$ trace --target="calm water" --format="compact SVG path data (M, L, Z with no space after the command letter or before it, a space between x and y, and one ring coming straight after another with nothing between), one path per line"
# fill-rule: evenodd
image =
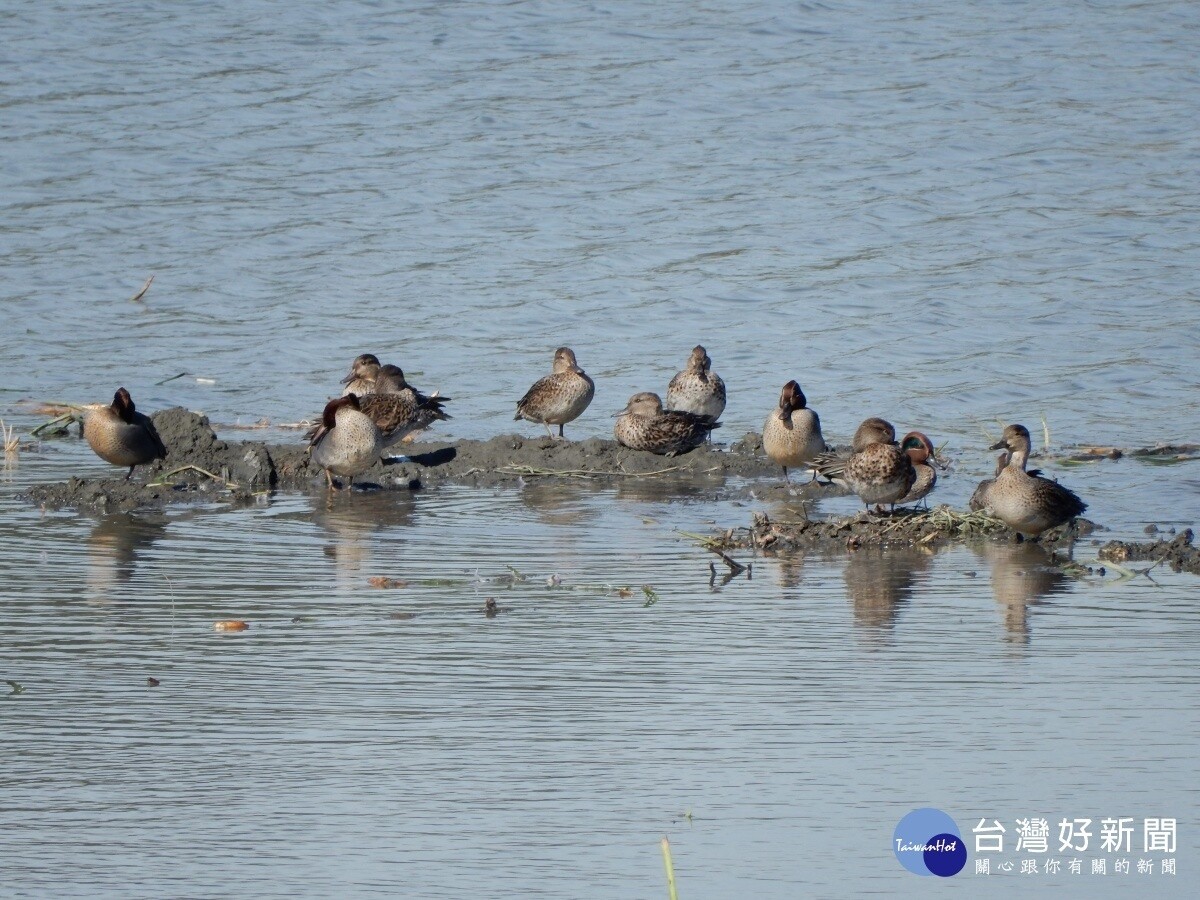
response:
M731 388L722 439L759 428L785 379L797 377L835 440L871 413L926 430L957 459L938 499L961 506L986 471L998 421L1048 422L1052 442L1132 446L1200 438L1197 156L1199 6L1187 3L632 3L284 4L24 3L0 10L0 412L21 430L42 421L22 399L101 400L123 383L146 410L181 403L226 424L313 416L355 354L371 349L456 399L444 437L483 437L511 427L512 403L567 342L599 386L576 435L604 434L631 392L662 388L699 340ZM890 895L953 889L905 874L888 850L895 822L914 806L939 805L967 829L981 818L1178 816L1180 876L1042 878L1043 889L1082 895L1182 894L1199 861L1195 760L1200 633L1195 578L1071 579L1012 548L756 561L753 578L710 590L707 555L676 533L747 523L752 510L714 492L667 498L651 486L530 485L496 492L454 488L412 496L282 496L250 509L192 508L122 517L43 513L14 498L31 481L108 471L74 438L23 451L0 487L0 672L25 690L0 700L0 895L665 897L658 837L672 836L682 897ZM1091 502L1090 515L1120 537L1200 519L1200 463L1160 469L1127 460L1054 471ZM971 876L971 890L1009 895L1016 883ZM221 618L249 619L244 635L214 634ZM489 595L512 609L489 621L480 609ZM405 580L403 589L371 589L376 574ZM157 277L144 302L127 302L150 273Z

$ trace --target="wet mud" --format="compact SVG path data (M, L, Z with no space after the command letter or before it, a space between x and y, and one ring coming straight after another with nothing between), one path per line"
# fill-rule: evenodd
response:
M1098 557L1103 561L1120 565L1131 562L1148 561L1156 564L1164 564L1174 571L1200 575L1200 550L1193 545L1194 535L1192 529L1186 529L1171 538L1144 542L1109 541L1098 552Z
M755 434L723 450L703 446L676 458L627 449L610 440L591 438L579 442L506 434L484 441L420 441L392 448L392 454L355 479L355 485L409 491L449 481L488 485L575 478L614 483L633 482L662 484L664 490L707 483L720 484L730 477L749 479L773 477L784 491L779 468L763 457ZM313 463L302 440L289 444L221 440L207 418L179 407L157 412L151 417L168 452L165 459L138 469L128 482L115 467L111 478L72 478L65 482L40 484L29 490L29 499L47 507L82 507L128 509L184 500L247 500L271 490L326 490L323 471ZM811 484L806 488L814 497L842 491Z

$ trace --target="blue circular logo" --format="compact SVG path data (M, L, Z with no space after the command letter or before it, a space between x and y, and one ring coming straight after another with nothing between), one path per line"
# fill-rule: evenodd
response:
M896 827L893 837L893 849L897 858L904 867L915 874L949 877L961 871L966 864L967 850L956 823L949 815L935 808L928 807L915 810L903 817Z

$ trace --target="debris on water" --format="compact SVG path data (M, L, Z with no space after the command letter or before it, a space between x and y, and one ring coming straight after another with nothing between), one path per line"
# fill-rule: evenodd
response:
M488 597L485 602L484 609L485 616L488 618L494 618L497 614L511 611L512 607L502 606L498 605L494 597Z
M158 687L161 683L159 679L152 677L147 677L147 685L150 687Z
M617 596L623 599L627 599L632 597L633 595L632 589L628 587L624 587L619 589L615 592Z
M238 632L247 630L250 626L245 620L223 620L214 623L214 630L221 632Z
M290 620L292 624L300 624L315 621L315 617L299 615L300 616L295 616Z
M368 584L372 587L380 589L395 589L407 587L408 583L400 579L392 578L384 576L373 576L368 579Z
M14 680L6 680L5 683L11 688L10 695L17 695L23 693L25 689L22 684Z
M651 585L645 584L640 587L646 599L642 607L649 607L658 602L659 596Z
M562 585L562 579L560 575L556 574L552 574L546 578L547 587L556 587Z
M411 620L416 618L416 613L410 612L393 612L388 614L388 619L399 620Z

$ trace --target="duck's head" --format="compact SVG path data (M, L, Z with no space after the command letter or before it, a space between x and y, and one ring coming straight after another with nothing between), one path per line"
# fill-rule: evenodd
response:
M135 405L128 391L123 387L121 387L115 392L111 408L124 422L129 423L133 422L136 409Z
M1005 449L1011 454L1020 451L1027 453L1031 450L1031 440L1029 431L1025 426L1018 424L1011 424L1004 429L1001 439L988 449L994 450Z
M379 367L376 377L376 388L380 393L397 392L405 389L408 385L403 371L397 366L392 363Z
M783 386L779 400L780 418L784 420L795 410L801 410L806 408L806 398L797 381L791 380Z
M580 372L573 350L567 347L560 347L555 351L553 365L553 373L558 374L568 372Z
M906 434L900 443L901 449L906 452L914 464L926 463L939 467L935 454L935 448L928 436L923 433L914 431Z
M885 444L896 445L895 427L889 422L879 417L872 417L863 421L856 431L852 441L852 449L856 452L860 452L871 444Z
M342 379L340 383L348 384L358 378L365 377L374 377L380 369L379 359L373 354L367 353L358 356L352 363L349 374Z
M617 416L628 415L637 415L651 417L661 414L663 410L661 398L654 392L642 392L632 396L623 410L615 415Z
M691 372L700 373L707 371L711 368L711 360L703 346L697 345L692 351L690 355L686 366L686 370Z

